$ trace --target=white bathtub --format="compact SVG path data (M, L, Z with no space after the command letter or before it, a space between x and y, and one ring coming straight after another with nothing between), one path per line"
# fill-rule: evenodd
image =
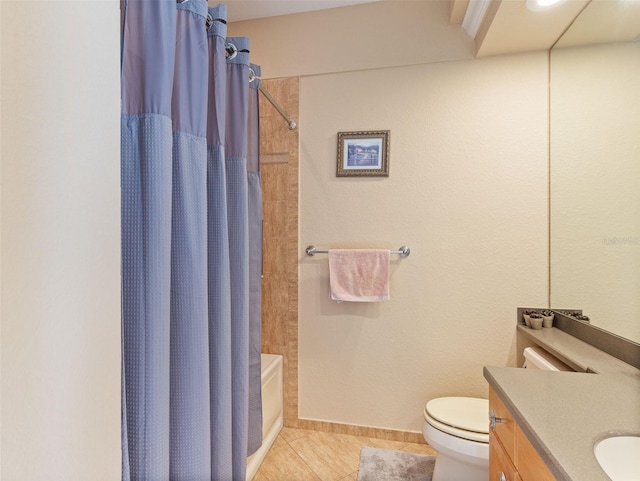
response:
M283 425L283 359L282 355L265 354L261 355L262 372L261 376L262 392L263 428L262 432L263 436L262 446L252 455L247 458L246 475L246 481L251 481L254 477L263 461L266 455L279 433Z

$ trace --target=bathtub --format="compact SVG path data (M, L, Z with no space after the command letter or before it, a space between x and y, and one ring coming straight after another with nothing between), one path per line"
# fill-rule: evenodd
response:
M265 354L261 354L261 361L262 409L263 413L262 446L253 454L247 458L246 475L246 481L251 481L254 477L268 452L279 433L283 425L283 359L282 355Z

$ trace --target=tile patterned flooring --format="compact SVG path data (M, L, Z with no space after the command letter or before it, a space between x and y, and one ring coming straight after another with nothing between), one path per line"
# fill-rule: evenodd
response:
M356 436L283 427L253 481L357 481L360 451L363 446L406 451L421 454L436 455L435 451L427 444L417 444Z

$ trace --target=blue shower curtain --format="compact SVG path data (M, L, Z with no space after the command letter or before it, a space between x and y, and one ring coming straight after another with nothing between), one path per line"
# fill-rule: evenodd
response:
M206 0L187 0L180 3L170 0L128 0L123 4L122 53L122 274L123 281L122 412L123 480L245 480L245 458L260 446L262 426L260 382L260 323L261 197L259 167L259 131L256 80L250 86L250 68L248 39L226 37L226 7L222 5L209 9Z

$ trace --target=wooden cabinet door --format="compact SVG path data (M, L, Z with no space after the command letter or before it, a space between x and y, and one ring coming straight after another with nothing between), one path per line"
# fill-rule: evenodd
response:
M493 413L498 422L495 423L495 427L491 427L490 430L499 440L509 458L515 460L515 430L516 424L512 416L493 389L489 390L489 403L490 413Z
M489 481L522 481L515 467L501 445L494 433L490 433L490 453L489 476Z
M556 481L556 479L531 443L518 427L516 430L516 441L517 449L516 453L515 464L521 476L523 481Z

